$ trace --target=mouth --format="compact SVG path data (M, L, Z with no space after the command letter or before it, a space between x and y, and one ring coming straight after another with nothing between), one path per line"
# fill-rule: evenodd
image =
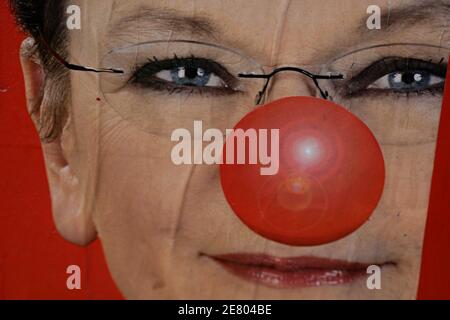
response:
M311 287L330 285L340 285L350 283L361 278L371 276L367 272L367 268L371 265L378 265L380 268L387 265L395 265L395 262L375 263L372 264L329 259L325 258L310 256L281 258L263 254L238 253L236 254L226 254L213 256L201 254L210 258L221 265L227 271L243 279L271 287L280 288L288 288Z

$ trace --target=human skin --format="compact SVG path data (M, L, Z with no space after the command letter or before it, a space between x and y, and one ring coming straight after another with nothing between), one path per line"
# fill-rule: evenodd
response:
M337 241L317 246L289 246L266 239L247 228L232 211L226 201L221 188L217 165L174 165L170 158L173 143L167 134L150 134L119 115L103 96L99 88L98 74L71 71L71 96L67 123L60 138L43 146L56 226L63 237L75 243L86 244L98 236L101 240L108 265L115 282L126 298L141 299L414 299L416 295L441 99L440 94L407 97L393 95L356 97L346 107L362 119L379 139L386 166L386 182L382 197L370 220L353 233ZM441 30L425 19L414 26L375 31L366 30L367 6L377 3L387 13L388 1L333 0L275 1L210 1L157 1L134 0L130 1L75 1L82 9L82 29L70 32L70 61L91 66L100 66L102 56L121 41L107 34L113 24L143 8L176 10L179 16L207 17L219 30L214 43L225 47L238 49L268 68L280 65L318 65L352 49L380 43L413 42L439 45L448 40ZM393 263L382 267L382 290L368 290L365 277L347 284L297 288L275 288L244 280L231 274L207 256L239 252L265 253L278 257L312 256L374 264ZM309 79L291 74L282 74L273 81L270 92L270 101L287 96L315 95ZM29 104L37 100L45 107L37 89L42 83L40 68L30 59L23 55L22 60ZM175 39L197 39L195 32L186 34L176 28L125 35L128 42ZM158 97L160 108L175 105L189 106L190 100L174 96ZM399 138L388 141L377 135L388 124ZM411 110L406 120L397 109L406 106ZM394 1L392 8L414 3L418 1ZM215 104L217 97L205 97Z

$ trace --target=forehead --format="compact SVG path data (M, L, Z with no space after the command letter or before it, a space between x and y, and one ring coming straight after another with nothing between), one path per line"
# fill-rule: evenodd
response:
M158 39L164 40L176 37L183 25L182 17L189 17L208 22L214 32L211 36L217 41L226 46L238 47L252 54L259 54L265 56L277 50L278 43L289 43L294 51L300 45L305 56L307 53L304 44L309 42L312 56L315 47L321 47L335 37L337 23L342 31L359 27L369 5L375 1L347 0L326 0L322 1L312 0L275 1L269 0L150 0L106 0L99 2L80 0L82 12L86 14L82 21L89 26L89 33L84 36L90 38L95 31L99 37L107 37L110 46L116 40L120 46L120 39L106 36L111 32L115 35L122 33L123 40L125 31L132 33L128 38L139 37L141 41ZM193 30L187 30L190 34L182 34L184 38L194 38L200 36ZM174 22L158 25L158 22L165 22L160 17L169 19L171 15L175 16ZM386 1L376 1L382 7L386 6Z
M371 44L388 40L397 41L413 41L431 34L417 31L418 26L412 28L404 23L402 27L392 32L392 26L387 27L383 20L382 30L369 30L365 24L370 15L367 11L370 5L378 5L385 18L389 19L391 13L394 21L396 11L426 3L438 3L438 0L432 1L400 0L395 1L383 0L282 0L278 1L264 0L114 0L95 1L78 0L82 7L84 28L74 39L78 47L99 52L133 43L158 40L180 39L187 40L203 40L242 51L267 65L275 65L280 63L313 64L340 54L362 43ZM396 20L397 25L401 25L401 19ZM414 21L412 17L404 21ZM87 47L85 41L91 41Z

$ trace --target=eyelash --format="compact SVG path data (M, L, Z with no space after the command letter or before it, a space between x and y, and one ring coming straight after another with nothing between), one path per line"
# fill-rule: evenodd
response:
M234 94L240 92L237 88L238 79L231 74L220 64L212 60L193 56L185 58L180 58L174 55L174 58L159 60L155 57L147 61L144 65L136 66L132 76L128 82L135 86L169 93L208 94L217 96ZM400 91L385 89L369 89L370 84L393 72L422 71L428 72L432 75L445 79L445 75L447 68L447 63L444 64L442 59L437 63L412 58L388 57L379 60L373 63L348 80L345 84L338 84L340 93L344 98L394 95L398 97L409 97L413 94L422 95L427 94L434 95L443 93L443 81L437 86L431 87L421 91ZM201 68L221 78L226 86L224 87L190 86L179 86L165 80L154 77L158 72L180 67L190 68Z
M443 62L443 58L437 63L433 63L432 60L427 61L413 58L387 57L373 63L364 69L347 81L340 90L344 98L364 96L373 96L382 94L394 95L400 97L409 97L414 94L421 95L429 94L433 95L443 93L445 76L446 76L447 64ZM424 71L430 73L430 75L442 78L444 80L436 86L432 86L421 91L409 91L393 90L373 89L367 88L373 83L385 76L395 72L403 73L408 71L412 72L417 71Z
M238 80L232 75L222 66L218 63L212 60L203 58L197 58L193 56L185 58L180 58L174 55L174 58L169 59L159 60L154 56L153 59L149 59L144 65L136 67L132 76L128 82L136 86L147 88L158 91L165 91L170 94L187 92L189 94L205 94L222 95L233 94L239 92L236 88ZM226 87L221 88L202 86L204 87L188 86L176 86L165 80L154 77L158 72L179 67L190 68L188 67L202 68L215 74L225 82Z

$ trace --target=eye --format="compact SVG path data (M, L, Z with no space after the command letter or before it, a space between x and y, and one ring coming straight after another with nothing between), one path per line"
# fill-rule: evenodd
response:
M236 87L237 79L218 63L208 59L191 57L189 58L180 58L176 57L172 59L158 60L155 58L142 66L138 67L129 81L135 85L156 90L180 91L187 90L190 92L198 91L221 92L231 92L236 91Z
M227 87L226 83L218 76L210 71L204 69L199 67L184 66L180 66L167 70L163 70L155 74L156 78L172 83L178 86L189 86L202 87L206 86L211 87Z
M352 78L346 86L346 95L353 96L366 93L382 93L386 94L391 92L398 93L410 93L442 92L444 87L445 77L447 65L443 63L434 63L431 61L427 61L411 58L384 58L372 64L368 67Z
M441 85L445 82L443 77L436 76L427 71L417 70L413 70L411 71L398 71L390 73L380 78L367 87L368 89L372 89L391 90L401 92L419 92Z

